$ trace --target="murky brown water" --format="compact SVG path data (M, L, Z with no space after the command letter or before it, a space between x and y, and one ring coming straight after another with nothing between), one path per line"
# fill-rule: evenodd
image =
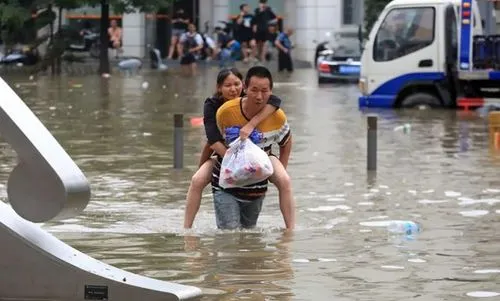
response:
M282 96L294 135L294 146L289 171L292 176L298 210L298 228L293 234L283 234L276 190L272 188L265 202L258 229L249 232L223 233L216 230L210 191L207 187L193 234L185 235L181 228L185 197L190 177L196 169L199 151L204 139L203 128L190 126L189 118L201 116L203 99L212 92L216 71L211 70L194 81L168 75L148 75L124 78L115 77L106 82L97 77L52 79L42 78L33 83L26 79L10 79L12 85L60 142L89 178L93 192L92 201L81 216L63 222L46 224L42 226L72 246L98 259L123 269L159 279L198 286L204 289L207 300L472 300L479 290L500 293L500 263L498 230L500 226L500 157L488 149L486 121L475 117L459 117L455 111L435 112L379 112L379 166L377 176L367 176L365 156L365 115L357 109L357 89L355 85L329 85L318 88L312 70L298 72L290 77L277 75L275 93ZM184 113L186 117L185 150L185 170L172 170L173 113ZM422 233L412 240L389 236L384 225L391 219L414 220L422 225ZM5 183L13 162L13 153L7 149L0 161L0 182ZM409 133L393 129L406 123L412 125ZM140 88L144 81L149 82L149 89ZM5 199L5 186L1 197Z

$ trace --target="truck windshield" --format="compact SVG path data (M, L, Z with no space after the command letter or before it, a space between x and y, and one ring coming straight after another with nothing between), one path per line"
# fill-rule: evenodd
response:
M434 7L416 7L414 8L394 8L387 14L378 31L374 42L373 53L373 57L375 61L390 61L402 57L426 47L432 44L434 40L435 12Z

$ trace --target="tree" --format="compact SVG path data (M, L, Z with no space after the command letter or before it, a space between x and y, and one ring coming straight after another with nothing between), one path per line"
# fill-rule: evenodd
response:
M176 0L0 0L0 39L8 46L18 43L29 44L32 49L49 40L49 45L47 53L42 60L39 70L47 68L50 64L54 72L55 61L60 67L60 61L67 46L74 36L75 32L61 26L62 22L61 15L62 9L73 9L88 5L95 6L100 5L101 9L100 31L101 41L101 49L99 73L109 73L110 69L108 54L108 37L107 30L109 26L109 14L110 6L113 7L114 12L118 14L129 13L135 11L154 13L161 8L169 7ZM40 37L35 36L38 30L49 25L51 26L51 30L50 34ZM52 8L56 8L59 10L58 31L54 33L53 26L57 17Z
M33 23L31 14L34 9L36 9L36 4L34 0L29 3L25 3L15 0L4 0L0 2L0 33L3 43L7 46L12 45L22 40L28 40L33 37L28 37L29 33L27 29L30 24L26 23Z
M49 66L52 66L52 72L56 73L60 72L61 58L68 43L69 36L68 32L62 32L62 10L80 7L86 3L82 0L0 0L0 11L1 37L8 49L15 44L20 43L25 45L32 49L36 49L42 44L48 42L47 52L38 65L35 71L45 69ZM42 36L38 36L39 29L49 26L49 33ZM53 9L57 7L59 11L57 31L54 31L54 24L56 20L56 14Z
M384 7L392 0L365 0L365 34L369 36L370 30L371 32L372 27L377 20L380 14L383 11Z

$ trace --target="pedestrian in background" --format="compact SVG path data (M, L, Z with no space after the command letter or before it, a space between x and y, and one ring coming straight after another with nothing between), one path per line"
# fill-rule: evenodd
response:
M267 0L259 0L259 7L255 10L253 30L254 34L254 38L256 42L257 47L257 51L261 62L264 62L267 51L266 43L269 39L269 24L277 23L277 17L271 8L267 4Z
M293 33L293 28L287 27L284 31L279 34L275 41L275 45L278 49L278 71L280 72L286 69L286 70L293 73L293 64L291 56L292 43L291 42L290 37Z
M237 25L238 24L236 37L238 41L241 44L243 53L243 62L247 63L250 59L255 60L256 50L256 46L254 38L252 29L252 25L254 21L254 17L249 11L250 9L248 4L245 3L240 5L240 14L236 20Z

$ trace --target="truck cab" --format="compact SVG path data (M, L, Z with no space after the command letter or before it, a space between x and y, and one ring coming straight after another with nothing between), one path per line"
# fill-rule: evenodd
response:
M401 107L457 107L462 99L483 99L487 97L500 97L500 73L495 69L500 69L500 36L484 36L482 20L477 2L473 0L393 0L385 8L374 25L365 46L361 61L361 71L359 85L362 95L359 99L359 107L384 107L388 108ZM479 58L483 59L487 64L481 64Z

